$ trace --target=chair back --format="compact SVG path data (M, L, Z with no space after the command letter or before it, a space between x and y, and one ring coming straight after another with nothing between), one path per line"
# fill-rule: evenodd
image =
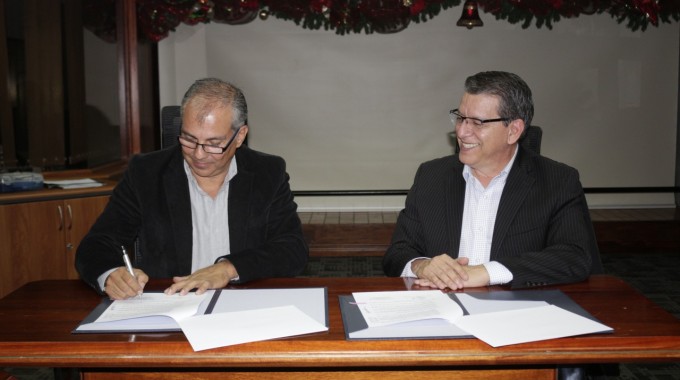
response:
M177 136L179 136L181 128L181 123L180 106L166 106L161 109L161 149L176 145L178 144Z
M532 125L528 127L527 132L520 142L521 145L527 149L532 151L536 153L536 154L540 154L542 137L542 128L538 126Z

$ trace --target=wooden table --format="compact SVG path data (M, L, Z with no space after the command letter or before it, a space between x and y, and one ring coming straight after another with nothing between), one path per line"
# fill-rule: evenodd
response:
M422 378L424 370L428 379L469 378L495 376L499 378L554 378L556 365L576 365L584 363L680 361L680 321L616 277L595 276L586 282L556 287L562 290L599 320L615 329L614 333L565 338L494 348L477 339L350 341L345 339L337 296L355 291L405 290L407 286L404 280L397 278L308 278L263 280L247 284L248 288L328 287L330 330L326 332L299 337L252 343L194 352L183 334L71 334L72 329L100 302L100 297L78 280L39 281L27 284L0 301L0 366L11 367L21 366L72 367L82 368L84 379L118 379L127 375L140 379L196 378L201 379L274 379L293 378L316 379L407 379ZM150 282L150 288L164 288L165 282ZM467 291L488 291L484 288Z

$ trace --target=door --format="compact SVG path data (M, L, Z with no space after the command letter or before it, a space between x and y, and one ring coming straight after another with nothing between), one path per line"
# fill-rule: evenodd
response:
M63 254L64 231L65 225L63 217L64 213L63 200L55 201L31 202L0 206L0 296L4 296L25 283L36 280L65 278L66 274L64 269Z
M104 209L109 200L109 196L98 196L92 197L68 199L64 201L65 221L64 259L63 264L65 271L66 278L73 279L79 278L75 268L75 253L80 242L87 233L93 224Z

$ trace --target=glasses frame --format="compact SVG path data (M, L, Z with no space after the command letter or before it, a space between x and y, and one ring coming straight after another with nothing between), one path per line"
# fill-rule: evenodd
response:
M507 122L511 120L510 118L502 118L484 119L480 119L472 117L466 117L459 113L459 109L454 109L449 111L449 115L452 122L454 126L461 125L468 119L472 121L472 125L478 128L483 127L485 123L500 122ZM460 122L457 120L460 119Z
M189 140L181 135L181 134L177 136L178 141L181 146L186 148L195 150L200 146L205 153L212 154L223 154L229 147L242 128L242 126L237 128L237 129L224 147L221 147L217 145L207 144L203 144ZM191 143L195 145L193 147L183 144L183 141ZM214 149L217 151L213 152L206 150L206 146L210 149ZM221 152L217 152L218 149Z

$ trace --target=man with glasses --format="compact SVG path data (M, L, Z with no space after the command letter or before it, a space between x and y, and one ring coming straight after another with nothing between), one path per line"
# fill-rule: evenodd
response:
M308 258L308 248L304 240L283 159L249 149L244 143L248 132L246 99L240 89L219 79L209 78L196 81L188 90L181 103L182 124L177 146L133 157L122 179L116 187L108 205L78 248L76 262L77 271L87 283L114 299L124 299L140 294L149 278L173 278L173 284L166 290L167 294L185 294L196 288L198 293L225 286L231 282L244 282L260 278L294 276L302 273ZM134 268L124 265L125 247L134 248Z
M580 281L602 270L598 249L586 201L577 170L529 151L519 144L531 122L533 115L533 102L529 86L517 75L504 72L482 72L466 79L465 92L458 108L449 112L460 149L458 154L426 162L420 166L398 219L392 242L383 259L384 272L390 276L415 277L418 285L443 289L457 289L509 283L514 288L548 285Z

